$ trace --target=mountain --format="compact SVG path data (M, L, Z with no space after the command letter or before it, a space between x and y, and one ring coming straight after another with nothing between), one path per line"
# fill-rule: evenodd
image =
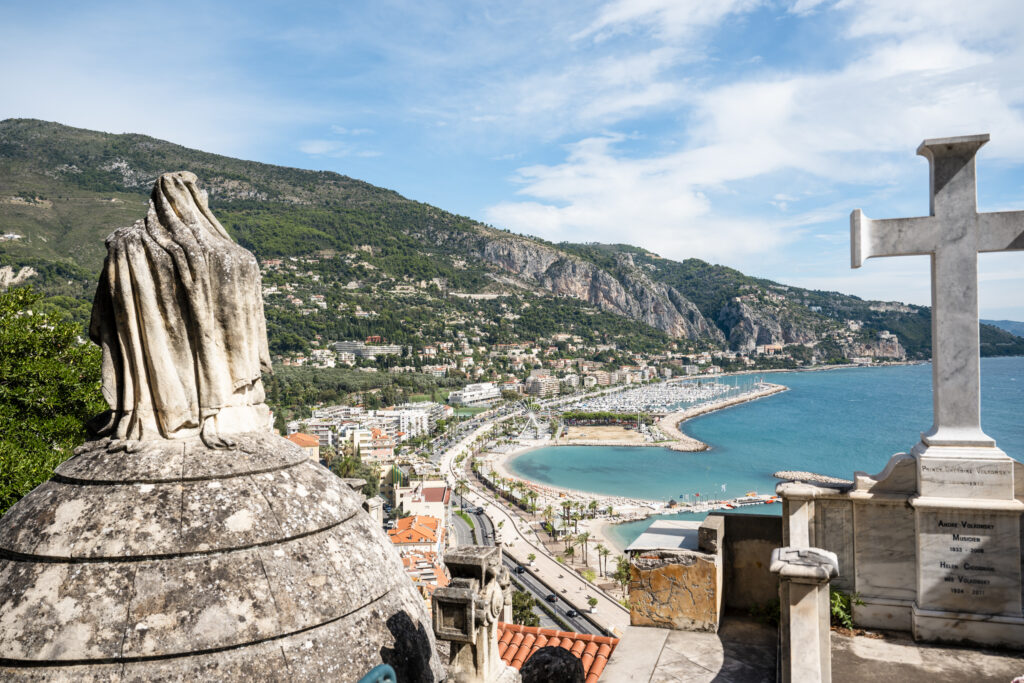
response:
M910 358L929 355L930 309L791 287L695 259L676 262L631 245L557 244L500 230L340 174L282 167L210 154L141 135L100 133L37 120L9 119L0 124L0 283L32 282L84 321L105 251L105 235L144 216L151 184L164 171L193 170L209 194L211 207L233 237L263 262L269 335L274 352L285 353L304 348L316 336L329 340L379 335L403 343L449 335L455 327L492 342L564 333L635 349L657 350L672 342L689 349L729 348L749 352L757 346L816 344L824 357L862 356L881 347L883 329L896 334ZM984 354L1024 354L1024 341L993 326L981 327Z
M981 320L982 323L1001 329L1015 336L1024 338L1024 322L1007 320Z

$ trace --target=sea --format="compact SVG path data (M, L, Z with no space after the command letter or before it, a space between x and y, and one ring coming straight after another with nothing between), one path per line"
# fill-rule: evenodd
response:
M511 473L534 481L602 494L681 502L739 497L750 491L772 493L778 481L771 475L778 470L802 470L851 479L854 472L880 473L893 453L908 451L932 424L931 364L873 367L853 367L817 371L767 374L765 380L787 386L789 391L695 418L683 424L682 431L708 444L711 450L688 454L654 447L566 446L541 448L520 455L507 463ZM1024 461L1024 357L982 358L982 428L1008 455ZM706 516L682 513L608 527L609 540L623 548L657 518L700 519ZM745 513L781 514L780 505L759 505L741 509Z

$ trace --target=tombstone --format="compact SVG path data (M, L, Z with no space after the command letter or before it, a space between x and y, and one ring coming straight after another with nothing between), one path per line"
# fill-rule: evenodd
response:
M786 545L821 547L838 555L839 575L832 584L859 595L864 604L854 608L855 623L862 626L913 631L916 639L1024 647L1024 617L1021 599L1021 519L1024 512L1022 466L1004 452L981 429L977 253L1024 249L1024 212L977 213L975 155L988 135L925 140L917 152L929 160L931 179L931 216L871 221L857 209L851 216L851 262L858 269L867 258L912 255L931 256L934 423L908 454L896 454L878 476L857 472L851 484L790 483L778 486L784 502Z
M361 497L331 472L312 462L298 446L271 432L260 377L268 362L258 268L252 255L232 242L210 211L192 173L162 175L155 185L147 218L108 237L108 257L94 307L92 336L103 348L103 391L111 409L91 424L95 435L58 468L54 478L33 490L0 520L0 680L358 680L382 662L392 666L402 681L435 681L445 678L426 610L383 531L361 508Z

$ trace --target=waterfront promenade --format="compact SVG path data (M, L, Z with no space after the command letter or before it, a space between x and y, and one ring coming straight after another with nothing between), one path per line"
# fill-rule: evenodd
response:
M629 613L615 598L585 579L579 572L586 568L583 564L577 569L557 560L547 546L538 521L495 494L469 472L470 456L482 454L480 470L485 475L493 469L493 477L500 481L518 481L540 495L535 502L539 510L551 504L557 511L565 500L588 504L595 500L602 511L613 509L614 513L579 521L580 529L591 532L589 558L597 559L596 544L603 543L619 553L623 552L604 532L608 524L647 518L651 515L670 511L666 502L598 494L542 484L514 476L504 467L507 460L528 450L556 444L550 438L520 443L518 448L506 452L484 451L486 435L496 422L488 419L454 445L441 456L442 470L453 484L461 480L467 483L466 500L482 507L494 526L498 544L521 565L528 566L530 553L536 556L530 572L580 612L589 612L588 597L598 599L597 612L591 615L594 621L610 632L621 633L629 624ZM659 426L673 441L632 441L629 445L640 447L652 446L673 448L682 451L707 450L706 445L682 433L678 428L679 422L704 414L786 391L786 386L760 383L752 391L695 406L666 416ZM698 506L680 508L693 511L707 511L727 506L730 501L705 501ZM601 440L592 445L609 445L608 441ZM609 568L614 567L614 555L609 561ZM510 419L509 414L496 421Z

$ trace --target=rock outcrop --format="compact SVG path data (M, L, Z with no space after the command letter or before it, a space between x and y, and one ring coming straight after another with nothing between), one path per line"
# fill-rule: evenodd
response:
M731 301L720 310L717 320L719 327L729 330L727 339L730 349L748 354L758 346L776 344L801 344L815 341L817 336L813 328L806 324L774 311L769 311L742 301Z
M553 294L585 301L603 310L643 322L675 338L724 340L722 333L702 315L696 306L674 288L655 282L625 259L619 259L618 277L588 261L532 241L514 238L480 239L476 250L482 259L539 286Z

